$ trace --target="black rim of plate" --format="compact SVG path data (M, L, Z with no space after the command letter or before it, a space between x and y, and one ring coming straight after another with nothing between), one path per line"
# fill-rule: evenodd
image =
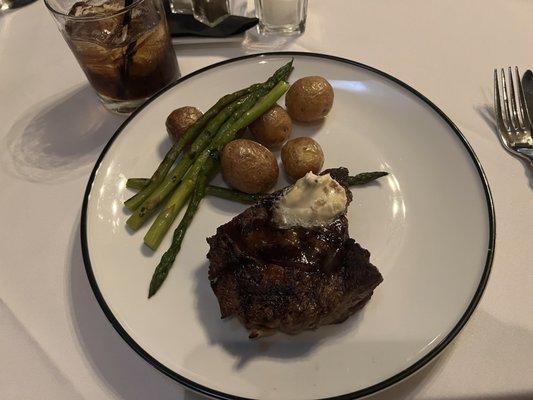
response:
M164 88L148 100L133 113L129 117L118 129L105 146L94 167L87 184L83 200L81 220L81 241L83 258L88 279L95 296L104 313L113 326L130 347L134 350L145 360L166 375L192 390L218 399L245 400L254 400L218 391L199 384L176 373L161 363L149 354L138 344L134 341L120 324L109 308L99 289L92 269L87 241L87 208L93 183L100 164L113 143L130 121L134 118L150 103L171 88L192 77L217 67L248 59L275 56L283 56L287 57L296 56L332 60L367 70L377 74L399 85L413 94L434 110L448 125L461 141L464 146L477 170L483 186L487 205L489 222L489 245L487 252L484 270L477 289L466 310L458 322L448 334L434 349L406 369L383 381L366 388L345 394L327 398L320 400L345 400L363 397L375 393L399 382L414 373L434 359L458 334L469 319L480 300L488 280L494 255L495 237L495 219L493 202L487 179L479 161L472 148L458 128L439 108L423 95L405 83L390 75L372 67L347 59L335 56L317 53L297 52L269 52L242 56L216 63L193 72L181 78L174 83Z

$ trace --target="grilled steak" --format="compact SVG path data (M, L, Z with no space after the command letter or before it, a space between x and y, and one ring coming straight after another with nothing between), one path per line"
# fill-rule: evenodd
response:
M250 332L250 338L266 335L278 330L290 334L296 334L304 330L314 329L322 325L340 323L364 306L382 280L381 274L369 261L370 253L349 237L347 219L343 214L327 226L310 228L296 227L281 230L273 222L272 207L285 190L279 190L218 228L216 234L207 240L210 246L207 256L210 261L209 277L213 291L218 299L222 318L237 316ZM325 171L345 188L349 203L353 197L347 186L348 172L344 167Z

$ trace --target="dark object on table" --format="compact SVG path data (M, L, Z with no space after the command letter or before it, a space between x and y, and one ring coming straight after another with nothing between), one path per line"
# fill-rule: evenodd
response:
M30 4L36 1L37 0L0 0L0 12L6 11L6 10L19 8Z
M377 268L369 262L370 253L349 237L347 219L343 214L326 227L280 229L272 223L272 205L282 195L282 190L266 197L257 204L249 208L228 223L219 227L215 236L207 239L211 249L207 256L210 261L209 276L212 288L218 299L222 318L236 315L250 332L250 338L260 337L279 331L294 334L328 324L341 323L365 305L372 295L373 291L383 279ZM347 187L348 171L344 167L325 171L346 188L349 203L353 197Z
M216 26L212 28L196 20L192 15L184 14L175 14L169 11L168 1L164 3L171 36L176 37L193 36L222 38L242 33L258 24L258 19L231 15L225 19Z

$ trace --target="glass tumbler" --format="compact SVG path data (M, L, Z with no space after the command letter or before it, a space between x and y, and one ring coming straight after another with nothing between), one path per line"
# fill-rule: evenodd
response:
M156 92L178 78L179 71L175 54L171 42L163 6L160 0L45 0L46 5L55 19L59 29L98 96L106 108L114 112L127 113L131 112Z
M306 0L255 0L256 13L259 20L259 29L261 33L266 34L291 35L297 35L303 33L305 29L308 1Z

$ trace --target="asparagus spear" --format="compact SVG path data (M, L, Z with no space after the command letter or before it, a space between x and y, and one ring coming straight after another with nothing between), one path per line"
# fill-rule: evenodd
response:
M232 201L248 204L253 204L260 200L263 196L263 194L249 194L239 191L223 187L212 185L208 185L206 189L206 195L217 197ZM388 175L388 172L378 171L373 172L364 172L348 178L348 184L350 187L363 185L382 177ZM140 190L150 183L150 178L129 178L126 183L126 187L135 190Z
M226 188L218 186L210 185L206 189L206 195L220 198L228 200L245 204L253 204L258 202L263 196L262 194L250 194L239 191Z
M199 204L201 200L205 195L206 191L206 185L209 173L212 168L213 164L210 159L204 166L200 172L197 180L191 200L185 213L174 233L172 243L169 249L163 255L153 274L150 284L148 298L152 297L158 290L166 278L172 266L179 251L186 232L194 216L198 209Z
M150 183L150 179L148 178L129 178L126 183L126 187L130 189L137 190L141 190L145 187Z
M261 194L250 194L235 190L219 186L211 185L206 186L206 195L246 204L251 204L255 203L261 199L263 195ZM150 182L150 178L130 178L127 180L126 187L135 190L140 190L146 186Z
M363 185L384 176L388 175L388 172L380 171L373 172L366 172L358 174L357 175L348 177L348 184L350 187ZM126 183L126 187L132 189L136 190L140 190L150 183L150 178L129 178ZM213 196L224 198L227 198L223 196L218 196L215 194L217 191L222 189L227 190L234 192L239 195L247 193L238 191L217 186L208 185L206 194L209 195L210 191ZM261 196L260 194L258 195L252 195L255 196Z
M214 117L227 105L239 98L258 89L261 84L255 84L246 88L224 96L213 106L193 125L188 129L178 142L175 143L167 153L162 161L150 179L151 183L138 193L129 199L124 203L127 208L131 210L137 209L150 194L158 187L160 183L165 177L175 161L186 145L194 139L208 123Z
M183 175L193 163L195 158L199 152L203 151L208 144L209 137L205 141L202 134L194 143L199 145L191 149L191 156L182 158L173 171L149 196L134 213L130 216L126 222L130 228L136 230L140 228L144 223L157 209L159 205L173 190L178 184ZM280 68L257 90L249 94L243 101L231 117L219 129L216 135L217 138L221 133L229 130L232 125L237 121L257 102L260 97L265 95L279 82L288 77L292 69L292 61L291 61Z
M384 176L388 175L388 172L380 171L377 171L373 172L366 172L358 174L357 175L348 177L348 186L354 186L363 185Z
M156 249L175 218L185 203L195 185L196 180L200 171L208 159L214 155L217 155L227 143L234 139L239 130L246 127L270 108L289 88L289 84L285 81L281 81L267 94L263 97L226 131L219 131L212 142L200 155L195 161L192 167L188 170L181 183L171 196L147 233L144 238L144 243L149 247L154 250Z

